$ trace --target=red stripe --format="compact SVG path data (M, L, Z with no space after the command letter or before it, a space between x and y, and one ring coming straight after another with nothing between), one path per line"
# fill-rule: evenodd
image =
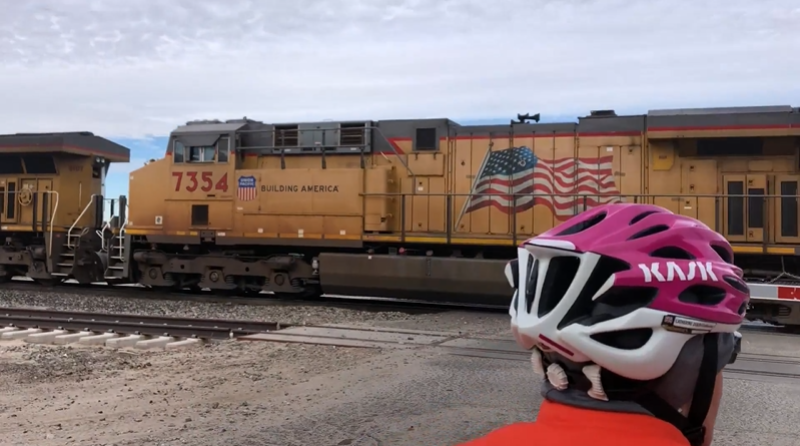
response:
M564 353L570 356L574 356L574 353L552 340L541 334L540 333L539 338L548 344L554 347Z
M556 219L562 221L567 219L575 215L574 213L559 213L556 211L568 211L573 210L575 206L586 206L587 209L609 203L614 201L600 201L592 197L582 197L579 202L575 201L567 206L556 209L551 201L546 200L540 197L536 197L535 199L523 205L518 206L513 209L517 212L523 212L531 209L536 205L542 205L549 209ZM468 208L464 213L468 213L485 208L491 207L505 214L509 214L510 210L508 206L501 204L496 200L487 200ZM584 209L578 209L579 212Z
M533 178L539 178L554 184L556 191L563 194L568 193L575 188L576 184L580 186L588 182L593 182L598 184L598 188L603 187L615 187L615 182L610 172L605 173L594 178L585 176L581 178L566 181L556 176L551 176L538 172L512 180L496 179L483 180L476 184L475 188L477 189L487 184L509 187L514 187L527 181Z
M542 200L551 201L559 209L566 209L572 207L577 202L581 201L583 197L568 197L570 201L558 203L553 199L561 194L554 193L545 187L537 185L538 186L521 189L516 198L523 198L519 195L540 193L535 197ZM509 194L505 191L494 189L489 189L481 193L483 196L476 196L470 201L475 201L479 198L485 198L491 194L490 199L494 197L500 198L508 201L512 201L513 195ZM598 189L587 186L583 186L575 189L575 194L585 194L589 196L617 196L618 194L613 192L601 193Z
M731 130L762 130L789 129L799 125L785 124L776 124L774 125L744 125L722 126L682 126L660 127L654 127L648 128L648 132L671 131L708 131Z
M800 300L800 288L792 287L778 287L777 294L778 299L792 300Z

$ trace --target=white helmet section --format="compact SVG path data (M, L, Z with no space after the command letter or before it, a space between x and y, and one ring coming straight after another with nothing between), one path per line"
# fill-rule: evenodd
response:
M559 324L577 300L600 258L597 254L575 252L572 246L560 246L562 241L531 239L518 249L519 284L516 293L516 309L513 299L509 313L512 318L512 324L521 337L528 339L544 352L554 352L576 363L594 363L618 375L634 380L651 380L662 376L671 369L684 345L694 335L670 331L662 327L663 318L669 313L644 307L620 317L588 326L574 323L558 328ZM538 309L543 285L551 258L560 256L574 256L581 262L573 280L563 297L552 310L540 317ZM642 328L653 329L652 337L640 348L631 350L615 348L594 340L592 336L600 333L624 331ZM535 289L528 289L532 272L531 267L538 260L538 278ZM615 284L613 274L594 296L594 300ZM729 332L733 330L730 326L718 324L711 332ZM532 298L533 302L528 313L528 300Z

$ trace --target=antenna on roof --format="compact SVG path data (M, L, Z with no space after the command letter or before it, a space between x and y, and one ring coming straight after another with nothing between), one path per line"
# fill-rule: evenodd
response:
M516 124L524 124L529 122L527 121L534 121L538 123L540 120L540 114L538 113L531 115L529 113L523 114L517 114L517 121L513 120L510 121L511 125Z

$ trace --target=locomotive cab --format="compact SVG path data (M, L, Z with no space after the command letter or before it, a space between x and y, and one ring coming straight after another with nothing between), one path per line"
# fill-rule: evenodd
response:
M68 133L0 135L0 237L3 243L0 247L0 280L8 280L14 276L23 276L47 283L56 283L72 277L83 283L103 281L108 254L103 236L98 234L105 226L104 211L108 211L103 195L103 183L111 162L129 162L129 149L87 132Z

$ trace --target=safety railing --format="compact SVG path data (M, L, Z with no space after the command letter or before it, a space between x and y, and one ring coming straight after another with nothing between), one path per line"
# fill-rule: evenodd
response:
M541 233L582 212L603 204L617 202L656 204L676 213L696 218L725 236L733 243L769 245L800 245L800 197L792 195L677 194L673 195L651 194L510 194L488 193L469 194L419 193L362 193L365 216L377 199L388 200L388 205L379 207L389 209L387 229L379 232L398 233L404 241L408 235L432 235L447 238L448 243L455 237L486 237L511 238L514 242Z
M11 194L10 192L8 199L14 201L6 204L13 214L6 214L7 223L15 223L23 226L29 223L33 232L38 234L41 229L42 236L47 238L49 242L45 248L46 254L49 255L51 248L59 204L59 192L46 190L42 191L38 191L31 189L25 188Z
M83 217L88 211L96 202L97 194L92 194L89 201L82 211L69 228L67 232L67 247L74 248L72 244L72 232L78 223L81 221ZM82 231L86 231L83 228Z
M49 235L48 242L45 248L46 257L49 259L52 251L52 247L54 230L54 223L56 219L59 203L59 194L55 191L43 191L43 197L49 197L54 196L52 214L49 219ZM42 215L42 229L44 232L47 222L47 217L44 211L47 207L45 202L41 205L43 210ZM35 223L36 218L32 219ZM34 209L36 209L35 205Z

